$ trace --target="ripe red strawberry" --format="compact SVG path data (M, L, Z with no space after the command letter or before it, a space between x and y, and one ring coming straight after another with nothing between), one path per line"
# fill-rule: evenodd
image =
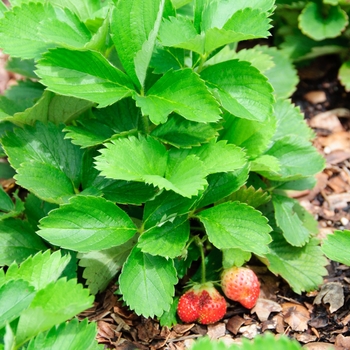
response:
M247 268L243 267L234 267L236 266L224 270L221 276L221 286L224 293L229 299L236 301L240 303L246 308L250 309L253 308L256 303L259 296L260 290L260 285L257 277L253 271Z
M186 323L197 322L201 324L212 324L222 319L226 312L226 300L214 287L211 282L199 285L196 285L182 295L179 301L177 311L181 320Z

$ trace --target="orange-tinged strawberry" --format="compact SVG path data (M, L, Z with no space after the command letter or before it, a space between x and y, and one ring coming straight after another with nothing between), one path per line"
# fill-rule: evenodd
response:
M179 301L177 311L181 321L186 323L197 322L201 324L212 324L222 319L226 312L226 300L215 288L211 283L204 283L206 284L196 285L182 295Z
M256 303L260 293L260 284L256 275L252 270L244 267L234 267L236 266L224 270L221 276L221 286L223 291L227 298L238 302L246 308L250 309L254 307Z

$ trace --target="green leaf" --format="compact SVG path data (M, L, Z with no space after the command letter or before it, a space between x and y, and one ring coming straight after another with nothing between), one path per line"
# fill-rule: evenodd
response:
M20 316L20 315L30 304L36 293L33 287L29 285L29 283L21 279L16 280L11 280L5 283L0 286L0 329L4 327L6 323L11 321Z
M196 198L185 198L174 192L163 191L152 200L148 201L145 205L143 215L143 223L146 230L156 226L161 227L165 223L169 221L171 222L178 216L182 216L189 213L192 207L196 200Z
M40 23L47 18L55 18L54 8L50 4L32 3L27 4L23 4L19 7L13 7L10 11L6 11L3 18L0 19L0 47L2 47L4 51L14 57L19 57L23 59L36 59L40 57L42 53L55 46L53 43L45 41L39 34Z
M55 282L61 275L70 260L70 255L61 256L61 252L57 251L51 254L49 250L43 252L39 252L35 255L26 259L19 266L15 263L11 264L7 270L6 275L6 279L10 280L13 279L22 279L26 281L37 290L43 289L47 285L52 282Z
M350 266L350 258L349 254L350 242L350 231L346 230L342 231L337 230L332 234L327 235L323 242L321 249L326 256L333 261L337 261L343 264Z
M110 282L120 270L128 256L135 242L132 239L124 244L104 250L97 251L93 251L86 253L78 253L79 266L84 267L83 278L85 279L91 293L94 295L105 290Z
M168 260L163 257L146 254L142 253L138 248L134 248L131 253L124 266L119 279L119 286L124 300L128 306L138 314L142 314L145 317L161 316L164 311L169 311L172 303L175 290L173 286L177 283L176 272L172 260Z
M68 126L63 130L67 132L66 137L72 139L72 143L80 146L84 148L98 145L109 139L116 134L123 134L126 132L136 130L138 126L139 114L139 110L136 108L135 103L131 98L126 98L108 107L99 109L93 109L93 119L90 114L88 117L77 120L77 125L72 125Z
M138 87L143 86L147 70L152 54L155 41L159 28L164 6L164 0L133 0L127 1L123 0L118 2L111 15L111 32L114 43L121 61L127 73Z
M258 69L252 66L247 62L235 60L231 60L225 62L219 63L204 69L200 75L206 82L222 105L222 107L235 116L240 118L259 121L265 121L273 112L272 105L274 101L272 86L267 82L267 78L260 73ZM249 75L249 80L246 79Z
M234 13L222 28L214 27L205 31L205 52L209 53L218 48L231 43L235 43L240 41L261 38L265 38L269 36L269 30L271 27L267 12L266 14L259 9L245 8Z
M37 233L52 244L72 250L83 252L106 249L123 244L133 237L136 232L135 226L128 215L113 203L99 197L85 196L77 196L71 198L69 203L60 206L60 208L51 211L48 216L42 219L39 224L40 229Z
M177 70L181 69L184 65L184 50L175 48L155 47L152 58L150 63L150 67L153 68L153 74L163 74L170 70Z
M347 61L343 62L340 68L338 73L338 77L341 83L345 88L348 92L350 89L350 61Z
M290 97L294 92L299 81L298 77L297 72L287 54L279 50L275 47L262 46L258 46L257 50L263 53L267 54L271 56L275 65L269 69L264 72L264 74L268 79L269 83L273 86L275 96L282 99Z
M151 137L146 137L139 135L139 137L132 136L128 138L124 138L113 140L105 145L107 148L100 151L101 155L96 158L96 168L101 171L101 175L111 178L132 181L142 181L167 190L172 190L186 197L190 197L196 194L206 184L203 163L195 156L183 157L177 155L176 152L168 152L163 144ZM131 153L134 156L130 157Z
M177 17L172 17L163 20L159 32L159 39L162 45L170 47L175 47L193 51L200 54L204 54L204 36L198 34L193 23L189 18L179 16Z
M38 61L36 73L41 79L41 83L47 86L49 90L59 94L85 99L99 104L99 107L105 107L131 95L133 90L133 86L130 79L124 73L114 66L100 53L95 51L89 50L80 51L63 48L57 48L44 54L42 59Z
M2 186L1 188L0 186L0 210L5 212L9 212L15 209L15 205L10 197L5 191Z
M242 266L248 261L251 259L251 253L242 250L237 248L232 248L230 249L223 249L223 268L229 268L233 266L237 266L238 267Z
M176 114L171 115L166 123L157 126L151 133L152 136L160 140L165 143L181 148L189 148L195 146L199 146L203 143L207 143L212 139L217 136L217 129L219 128L216 124L212 123L200 123L187 120Z
M33 59L27 60L22 59L14 57L10 57L6 64L6 70L11 72L20 74L25 77L29 78L36 79L37 77L34 72L35 68L35 63Z
M322 5L315 2L309 2L304 8L299 17L299 26L302 32L306 35L310 37L315 40L322 40L328 38L333 38L339 36L348 24L348 17L345 11L339 6L329 6L327 12L328 13L324 13Z
M189 238L190 230L189 222L186 216L178 216L173 219L160 224L149 229L142 233L139 239L138 246L143 252L148 254L162 256L166 258L174 258L181 255Z
M314 137L314 133L310 127L306 123L304 116L301 112L299 107L294 106L290 100L278 99L274 105L275 115L277 119L277 129L273 137L274 141L287 135L296 135L306 140L310 140Z
M280 170L280 165L279 161L275 157L268 155L263 155L256 158L250 163L251 167L251 171L254 172L260 173L261 171L270 172L277 174Z
M212 142L205 144L198 148L192 148L192 153L199 157L203 162L205 166L207 173L210 174L221 172L231 172L241 168L246 164L245 152L241 148L236 146L232 144L227 144L226 140L216 142Z
M207 179L208 181L208 188L204 191L196 205L197 209L219 201L228 196L232 193L236 191L245 184L248 178L249 170L249 166L247 163L244 167L235 171L226 173L218 173L209 175Z
M271 199L271 197L269 193L265 191L260 188L256 189L252 186L246 187L248 186L243 186L237 191L236 191L226 198L232 201L237 201L248 204L248 205L252 207L257 208L262 205L268 203Z
M41 250L46 250L47 248L39 236L36 235L34 231L28 223L21 220L7 219L0 222L0 265L11 265L15 261L19 264L29 256L36 253Z
M229 143L232 143L244 149L248 157L254 159L260 156L265 151L266 151L271 142L271 139L275 132L276 128L276 118L272 115L267 117L267 119L263 122L256 121L238 118L228 113L224 113L224 122L223 124L224 128L220 134L220 139L228 140Z
M143 115L147 115L153 123L157 125L166 122L169 114L173 112L177 113L186 119L193 121L206 123L211 122L217 122L220 118L220 110L217 102L207 88L202 79L194 72L190 68L176 71L168 71L147 91L146 96L134 95L137 106L141 108Z
M76 317L69 322L60 324L58 327L53 327L46 333L41 333L36 337L30 341L26 350L35 350L39 349L44 350L101 350L105 347L102 344L98 344L96 339L97 331L97 323L93 322L89 323L87 319L85 319L80 323Z
M306 244L310 238L310 234L309 230L305 227L301 217L299 217L297 207L298 203L295 199L289 198L285 196L274 194L272 200L274 206L276 222L282 231L285 238L289 244L300 247Z
M179 298L180 297L175 297L171 306L170 310L163 313L163 314L159 319L160 324L163 328L165 326L170 328L178 323L177 316L177 309Z
M272 232L273 242L269 245L270 251L265 257L268 259L268 268L274 273L282 276L290 285L294 292L299 294L304 291L316 290L323 281L322 276L327 276L327 270L323 267L327 264L327 260L322 253L317 239L312 238L307 244L302 247L294 247L287 243L281 233Z
M75 191L80 185L82 151L65 139L62 130L62 126L56 126L52 124L45 125L41 123L37 123L34 127L27 127L23 129L18 128L13 131L2 138L2 144L9 159L11 165L17 170L18 174L16 178L19 184L28 189L41 198L50 202L61 203L69 197L75 194Z
M281 167L279 174L260 172L266 177L272 180L283 181L287 181L299 179L313 175L323 170L324 164L324 159L311 144L311 143L295 135L290 135L276 140L272 147L265 153L275 157L279 160Z
M219 249L239 248L245 251L254 253L261 256L268 252L267 246L271 241L269 234L271 228L267 223L267 219L258 211L251 207L243 203L235 202L226 202L200 212L197 216L204 225L210 241Z
M38 291L29 307L21 313L18 323L16 333L16 340L17 346L20 346L33 337L57 324L61 323L92 306L93 296L89 296L89 291L85 289L73 279L67 281L63 278L46 286L43 290Z

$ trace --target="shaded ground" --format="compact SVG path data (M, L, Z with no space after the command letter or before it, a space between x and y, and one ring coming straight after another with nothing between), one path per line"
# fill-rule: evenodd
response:
M116 297L113 293L117 287L112 285L100 298L92 309L82 314L97 322L99 330L98 340L109 348L116 349L186 349L197 338L206 334L215 339L219 338L228 343L240 342L242 337L253 338L258 334L268 330L277 334L285 334L299 341L305 348L319 350L332 348L338 350L350 349L350 267L330 261L327 268L329 273L318 292L296 295L285 282L261 267L254 268L261 282L261 294L257 305L251 310L246 310L237 303L231 302L224 320L214 325L206 326L195 324L177 325L170 329L160 326L156 320L139 317L129 312ZM333 55L319 59L310 67L304 67L299 70L300 80L297 90L291 100L302 109L309 124L314 130L316 135L314 143L318 150L324 155L327 164L325 170L319 175L316 187L310 191L289 194L294 197L316 217L319 223L319 235L321 239L336 229L350 229L350 94L347 94L337 80L337 74L340 62Z

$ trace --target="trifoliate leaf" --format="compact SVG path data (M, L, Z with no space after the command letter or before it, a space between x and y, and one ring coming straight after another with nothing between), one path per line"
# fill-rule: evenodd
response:
M310 238L310 234L309 230L305 227L301 217L299 217L297 208L298 202L291 198L284 196L274 194L272 200L274 206L275 212L276 223L282 231L285 238L289 244L300 247L304 245Z
M264 72L264 74L274 89L274 93L276 97L281 99L290 97L294 92L299 81L298 77L297 72L288 56L284 53L275 47L261 46L257 46L257 50L261 52L269 55L273 58L274 66Z
M310 140L314 137L314 133L310 127L306 123L304 116L301 112L299 107L294 106L290 100L278 99L274 106L275 114L277 121L277 128L276 132L273 137L273 140L276 140L285 136L293 134L303 138L306 140Z
M99 197L85 196L77 196L71 198L70 202L50 212L49 215L41 220L39 225L40 229L37 233L46 240L55 245L72 250L83 252L106 249L123 244L133 237L136 232L136 228L129 216L115 204Z
M38 62L36 73L41 79L41 83L47 86L49 90L62 95L71 96L88 100L99 104L99 107L105 107L131 95L133 91L133 86L131 81L127 75L113 65L100 53L95 51L89 50L80 51L63 48L57 48L44 54L42 59ZM69 80L66 79L69 75Z
M229 143L232 143L244 149L248 157L254 159L260 156L267 149L271 142L271 139L275 132L276 128L276 117L272 115L267 117L267 119L263 122L256 121L238 118L228 113L224 113L224 122L223 124L224 128L220 134L220 139L228 140Z
M278 232L272 232L273 241L269 246L271 252L266 255L268 262L268 267L272 272L281 276L286 280L294 291L299 294L304 291L310 291L318 288L318 287L323 281L323 276L327 275L327 270L323 267L328 263L322 252L317 239L313 238L306 244L302 247L295 247L287 243L282 234Z
M163 257L146 254L142 253L138 248L134 248L131 253L124 266L119 279L119 286L124 300L128 306L138 314L142 314L145 317L161 316L163 312L169 310L173 301L174 292L175 292L174 286L177 282L176 272L171 259L168 260Z
M58 327L53 327L46 333L41 333L30 341L26 350L34 350L38 349L45 350L101 350L104 348L103 344L98 344L96 339L97 331L97 323L95 322L88 323L88 319L85 319L80 323L76 317L69 322L60 324Z
M209 87L220 102L223 108L235 116L240 118L258 121L264 121L273 114L272 105L274 101L273 90L266 77L260 73L258 69L252 66L249 62L234 60L219 63L204 69L200 75L207 83ZM249 75L249 82L245 79Z
M78 253L79 266L84 267L83 278L85 279L91 293L94 295L105 290L111 280L120 270L128 256L135 242L132 239L124 244L104 250L97 251L93 251L86 253Z
M279 160L281 167L279 174L260 172L260 173L271 180L282 181L287 181L300 179L304 177L308 177L322 171L324 164L324 159L312 145L310 142L296 135L289 135L275 141L274 145L265 153L275 157Z
M157 126L151 133L151 135L165 143L171 144L176 147L185 148L189 148L195 146L199 146L203 143L207 143L217 135L218 125L213 123L200 123L187 120L182 117L175 114L170 116L166 123Z
M28 282L21 279L15 280L10 280L0 286L0 329L4 327L6 323L11 321L20 316L21 313L28 307L35 296L36 290Z
M350 266L350 258L349 254L350 242L350 231L346 230L342 231L337 230L332 234L327 235L323 242L321 249L326 256L331 260L340 262L343 264Z
M153 227L141 234L138 243L138 247L145 253L162 256L166 258L174 258L181 255L189 238L190 230L189 222L186 216L179 216L171 220Z
M164 6L164 0L132 0L128 1L122 1L118 2L111 15L111 29L112 37L120 59L126 72L138 87L143 86L147 70L152 54L156 38L159 28Z
M197 33L193 23L189 18L180 16L175 17L169 17L168 19L164 19L161 25L159 32L159 39L162 45L170 47L175 47L193 51L203 55L204 51L204 36Z
M71 318L77 314L92 306L93 296L90 296L88 289L83 289L82 285L78 284L75 279L67 281L63 278L55 282L52 282L43 289L37 292L29 307L21 313L18 323L16 333L16 345L20 346L33 337L57 324L61 323Z
M254 253L258 255L265 255L268 251L267 245L272 241L269 235L271 228L267 223L267 219L258 211L251 207L243 203L235 202L226 202L200 212L197 216L204 225L209 239L217 248L222 249L239 248L245 251Z
M38 251L47 249L47 247L39 236L34 231L30 225L26 221L11 219L12 218L0 221L0 266L7 265L11 265L13 262L20 263L29 256L37 253Z
M204 82L197 74L190 69L184 69L176 71L168 71L147 91L145 96L134 95L137 106L141 108L143 114L149 116L150 120L155 124L165 123L170 113L175 112L186 119L197 122L217 122L220 118L220 111L219 106L216 100L209 91Z
M339 36L348 24L348 17L345 11L339 6L329 6L327 13L325 14L322 7L322 4L318 4L317 2L309 2L304 8L299 17L299 26L302 32L306 35L310 37L315 40L323 40L327 38L333 38Z
M10 280L13 279L22 279L26 281L37 290L43 289L48 283L54 282L58 279L70 260L70 255L61 256L61 252L57 251L51 254L49 250L43 252L39 252L32 257L28 258L19 265L15 263L10 265L6 273L6 279Z

